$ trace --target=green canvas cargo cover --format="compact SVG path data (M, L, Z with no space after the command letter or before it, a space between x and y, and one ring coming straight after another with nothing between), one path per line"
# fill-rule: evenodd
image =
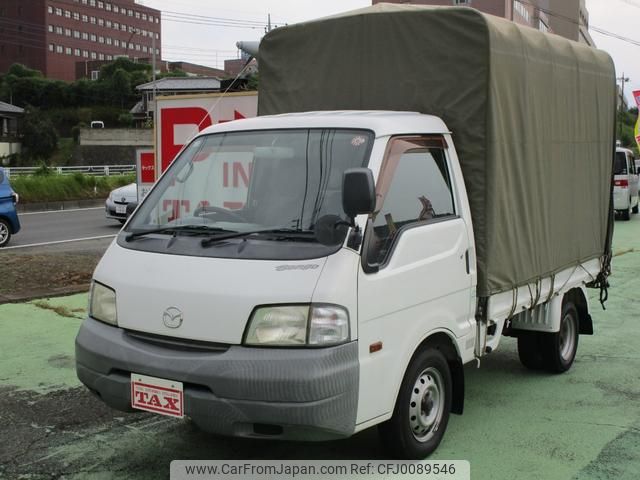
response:
M472 213L478 263L478 296L483 297L529 283L600 256L607 250L616 102L614 63L605 52L465 7L433 7L380 4L344 14L276 29L264 37L259 48L260 76L259 115L320 110L381 110L416 111L441 117L451 130L462 167Z

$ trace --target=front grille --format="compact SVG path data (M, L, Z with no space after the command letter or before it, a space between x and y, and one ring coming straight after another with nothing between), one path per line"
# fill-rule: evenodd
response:
M171 337L129 330L125 330L126 335L140 342L174 350L195 352L218 353L225 353L231 345L227 344Z

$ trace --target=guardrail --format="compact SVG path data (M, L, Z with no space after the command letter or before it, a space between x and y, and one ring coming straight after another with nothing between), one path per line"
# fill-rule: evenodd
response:
M99 166L72 166L50 167L51 172L63 175L78 173L97 176L104 176L121 175L136 172L136 165L101 165ZM41 169L41 167L4 167L5 175L9 178L24 175L32 175Z

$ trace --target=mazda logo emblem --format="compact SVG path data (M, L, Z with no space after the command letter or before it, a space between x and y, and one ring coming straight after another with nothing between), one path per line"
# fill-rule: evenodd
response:
M163 322L167 328L176 328L180 327L183 321L183 315L182 311L175 307L169 307L164 311L163 316Z

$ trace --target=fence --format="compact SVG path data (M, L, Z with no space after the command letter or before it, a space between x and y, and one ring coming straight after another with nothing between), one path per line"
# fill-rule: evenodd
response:
M51 172L63 175L78 173L89 175L101 176L122 175L136 172L136 165L101 165L99 166L74 166L50 167ZM9 178L24 175L32 175L41 169L41 167L4 167L5 175Z

